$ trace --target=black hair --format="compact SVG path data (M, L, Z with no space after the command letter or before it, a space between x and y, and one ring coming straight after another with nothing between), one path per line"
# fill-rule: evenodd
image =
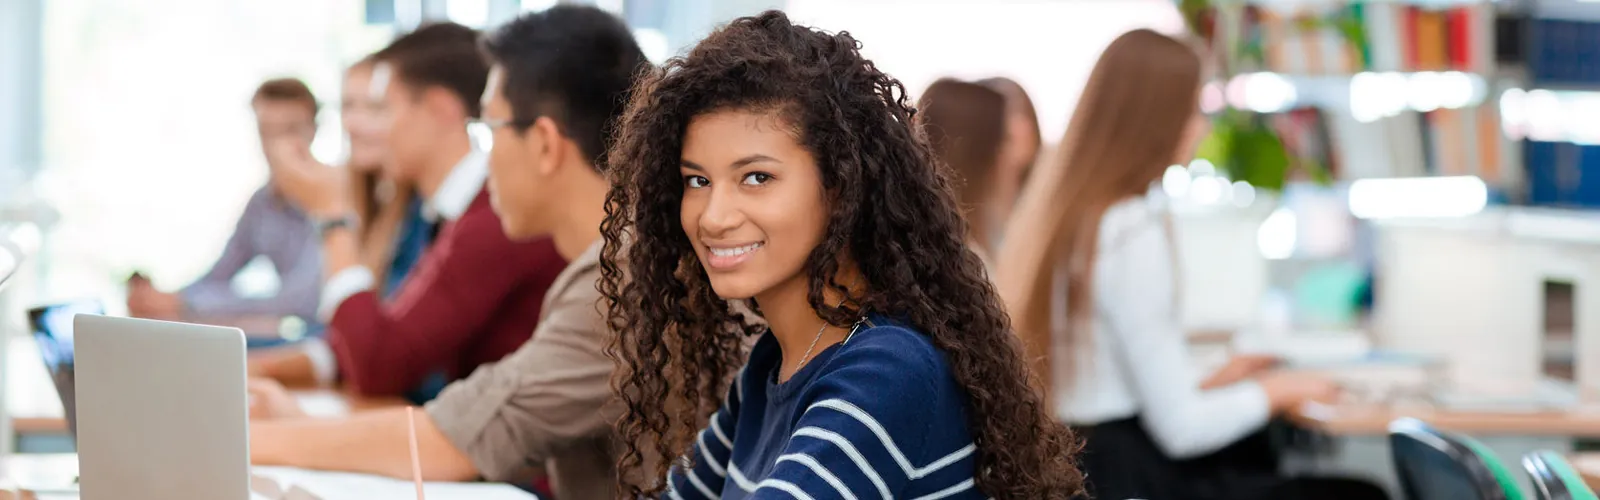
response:
M613 130L629 99L633 79L648 63L630 31L621 19L594 6L560 5L540 12L525 14L511 21L484 39L482 44L492 63L499 65L503 74L500 88L512 108L511 124L522 132L542 115L556 122L563 134L573 140L596 169L603 169Z
M437 86L451 91L460 101L468 117L479 117L481 107L480 100L487 82L488 64L477 48L478 32L465 26L449 22L424 25L398 38L389 45L372 56L375 61L391 64L398 79L414 88Z

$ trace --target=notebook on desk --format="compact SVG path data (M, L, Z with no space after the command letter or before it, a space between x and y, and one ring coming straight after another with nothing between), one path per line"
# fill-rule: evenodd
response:
M258 466L252 468L252 490L254 495L273 500L355 500L376 498L395 499L415 498L415 487L411 481L362 474L315 471L295 468ZM509 485L493 483L425 483L426 498L430 500L538 500L537 496Z

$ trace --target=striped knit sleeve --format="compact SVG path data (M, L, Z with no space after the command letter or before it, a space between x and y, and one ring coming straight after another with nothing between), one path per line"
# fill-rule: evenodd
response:
M673 467L668 478L667 491L664 497L671 500L715 500L720 498L722 489L727 477L727 465L731 458L735 426L739 409L743 399L744 374L742 370L735 378L735 384L725 396L723 406L710 418L708 427L701 430L691 450L693 468L685 468L681 463Z
M802 398L804 407L788 443L768 474L753 482L744 471L729 470L734 485L751 493L748 499L887 499L904 497L911 491L938 491L924 498L941 498L973 494L974 447L964 429L963 404L947 384L943 365L934 361L931 350L895 343L895 336L867 334L866 345L853 346L829 362L829 372L823 373ZM891 340L873 344L874 337Z

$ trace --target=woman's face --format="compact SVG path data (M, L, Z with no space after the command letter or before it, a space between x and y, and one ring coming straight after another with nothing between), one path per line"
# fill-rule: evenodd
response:
M994 180L997 193L1009 193L1013 199L1022 181L1023 174L1035 161L1040 149L1040 142L1034 134L1036 128L1029 113L1021 108L1027 104L1008 96L1005 128L1005 132L999 151L998 166ZM1000 206L1013 206L1015 199L992 200Z
M715 292L724 299L747 299L780 290L806 289L805 261L826 235L829 210L818 165L811 153L798 143L785 122L769 114L729 109L703 114L692 119L686 130L680 168L683 190L680 218L683 229L690 240Z
M386 139L388 131L380 115L382 103L374 97L371 87L372 68L369 64L350 68L343 83L341 106L341 120L350 145L349 168L361 171L377 171L386 157Z
M1034 126L1029 115L1014 104L1008 102L1004 137L1001 149L1001 161L1003 168L1015 171L1019 173L1034 162L1040 146L1039 142L1033 134Z

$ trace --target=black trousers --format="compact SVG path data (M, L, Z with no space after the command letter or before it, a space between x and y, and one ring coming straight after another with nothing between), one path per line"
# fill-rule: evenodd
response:
M1269 432L1265 429L1206 456L1183 460L1170 460L1157 446L1137 418L1073 427L1086 441L1079 463L1086 475L1090 494L1094 500L1323 500L1387 500L1388 496L1381 488L1369 482L1353 479L1281 476L1278 471L1278 451Z

